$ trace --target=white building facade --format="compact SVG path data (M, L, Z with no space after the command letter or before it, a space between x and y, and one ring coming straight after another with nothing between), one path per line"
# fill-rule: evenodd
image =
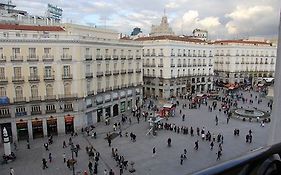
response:
M221 81L225 83L229 83L256 84L261 81L265 78L270 78L274 77L275 66L276 58L276 46L270 43L262 41L236 40L223 40L221 41L215 41L214 44L215 65L214 68L216 80L214 81Z
M176 36L160 36L156 37L145 37L136 39L143 42L143 46L144 90L144 96L155 96L166 99L175 96L188 93L205 92L213 88L213 56L212 45L209 44L201 40L185 38Z
M142 95L142 71L141 44L135 41L119 40L119 34L113 31L83 26L68 24L61 26L31 26L11 25L1 24L0 27L0 106L0 125L1 131L5 126L14 140L21 140L30 139L63 133L68 133L79 130L83 127L102 121L106 118L115 116L130 110L137 105L141 105Z

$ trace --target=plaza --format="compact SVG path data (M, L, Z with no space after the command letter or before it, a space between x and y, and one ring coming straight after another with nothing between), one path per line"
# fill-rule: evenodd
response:
M182 126L193 127L196 132L196 127L202 128L216 135L220 133L224 136L222 156L220 160L216 160L217 156L218 145L217 141L214 146L214 150L210 151L210 142L202 139L196 133L193 137L189 134L185 135L167 130L158 130L156 136L148 135L149 123L145 121L143 117L140 118L140 123L137 122L137 118L128 113L124 115L132 119L132 123L127 122L121 125L123 137L115 137L110 148L105 138L107 133L113 131L113 123L122 121L120 116L111 119L109 126L102 123L96 124L94 130L97 134L97 138L95 139L78 131L78 136L73 136L73 144L80 144L81 149L78 156L75 168L76 173L88 171L88 164L89 159L84 147L92 145L100 154L101 158L98 167L98 174L103 174L104 169L108 170L113 169L114 173L119 175L119 169L116 162L112 157L111 148L117 148L119 154L123 156L129 163L133 160L136 171L132 174L191 174L197 171L223 162L245 154L266 144L269 128L269 124L265 124L265 127L261 127L259 122L249 122L231 118L228 124L226 115L217 109L221 107L218 101L218 108L212 112L208 112L208 106L202 105L197 109L182 109L182 103L190 104L188 100L183 99L179 99L180 104L176 109L176 116L162 122L172 123L180 127ZM16 174L56 174L59 172L66 175L72 173L63 162L63 153L66 153L67 158L71 158L71 152L69 147L62 149L63 140L68 141L70 135L60 135L54 137L54 143L49 146L50 150L46 152L43 145L48 139L37 139L30 142L31 150L27 149L25 140L18 143L18 149L16 152L17 159L13 162L6 164L0 166L0 174L8 174L10 166L14 168ZM238 108L242 106L246 108L253 106L261 110L268 111L267 104L269 100L264 97L259 105L254 97L260 95L256 92L252 92L253 104L238 102ZM48 163L48 168L43 171L41 163L42 158L47 158L50 151L54 157L52 163ZM250 129L253 131L253 143L245 143L245 137ZM187 151L187 158L180 166L180 156L185 148ZM125 137L125 132L136 134L136 142L132 142L129 137ZM199 139L199 149L194 151L194 142ZM251 99L249 92L241 91L246 99ZM240 136L234 136L233 132L236 128L240 130ZM167 138L171 138L172 142L171 147L167 146ZM156 147L156 155L152 158L152 148ZM181 115L186 114L185 121L182 121ZM218 118L218 125L216 125L215 120L216 114ZM158 101L153 100L157 106L161 106ZM128 170L124 170L124 174L131 174ZM145 106L142 111L148 111ZM3 154L3 148L1 147L1 154ZM208 100L209 106L212 100ZM181 109L182 113L179 115Z

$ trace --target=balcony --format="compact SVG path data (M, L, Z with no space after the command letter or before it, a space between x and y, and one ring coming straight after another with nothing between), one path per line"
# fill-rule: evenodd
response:
M164 54L163 53L159 53L158 56L164 56Z
M85 78L93 78L93 73L85 73Z
M55 113L56 113L56 109L46 109L46 114Z
M92 55L85 55L85 61L92 61Z
M174 52L173 54L172 52L171 56L175 56Z
M37 101L41 101L41 96L31 96L33 97L29 97L29 101L34 101L32 102Z
M177 64L177 67L182 67L182 65L181 64Z
M31 75L33 76L29 76L28 80L30 81L28 82L39 82L40 81L40 77L37 75Z
M105 76L111 76L112 74L112 72L110 71L105 71Z
M24 83L24 77L22 76L13 76L12 78L12 82L15 83Z
M183 56L181 54L177 54L178 58L179 57Z
M134 83L130 83L129 82L128 87L134 87Z
M61 60L64 61L72 61L72 55L64 54L65 55L61 55Z
M213 66L213 64L209 64L209 66Z
M6 56L1 55L0 58L0 62L6 62Z
M170 67L175 67L175 64L170 64Z
M0 85L8 84L8 78L6 77L0 77Z
M163 64L158 64L158 67L163 67Z
M50 62L54 61L54 56L49 54L46 54L42 56L43 62Z
M0 114L0 118L10 118L11 116L11 114L10 113L6 113L4 114Z
M193 64L193 67L196 67L197 65L198 64Z
M73 78L72 74L63 74L62 77L63 80L72 80Z
M140 60L141 59L141 55L136 55L136 60Z
M121 60L126 60L126 56L124 55L119 56L121 57Z
M14 99L14 103L26 102L26 97L17 97L15 98Z
M149 66L151 67L156 67L156 64L154 63Z
M235 62L235 64L239 64L239 62Z
M141 69L136 69L135 72L137 73L141 73Z
M61 94L63 95L59 95L59 99L65 100L69 99L73 99L78 97L78 94Z
M197 57L197 55L195 54L193 54L193 57Z
M269 63L273 65L275 63L273 62Z
M122 83L121 88L126 88L127 86L127 84L123 84Z
M11 58L11 62L22 62L23 60L23 56L18 55L15 55L10 57Z
M128 74L132 74L134 72L133 69L128 69Z
M73 111L73 109L72 105L70 106L69 106L66 108L64 108L64 112L68 112Z
M227 61L224 63L229 64L230 64L230 61Z
M103 59L102 55L96 55L96 60L102 60Z
M113 70L113 75L119 75L119 70Z
M126 74L128 72L124 69L122 69L121 72L121 74Z
M132 60L133 59L133 55L129 55L128 58L128 60Z
M31 115L38 115L42 114L42 111L40 110L38 111L31 111Z
M102 77L103 76L103 72L99 71L97 72L96 73L96 77Z
M109 55L105 55L105 60L111 60L111 56Z
M113 55L113 60L118 60L119 58L119 56L117 55Z
M30 62L35 62L39 61L39 56L33 55L29 55L31 56L27 56L27 61Z
M55 76L53 75L44 75L44 81L54 81L55 80Z
M49 101L56 100L56 95L48 95L47 97L47 95L44 97L46 101Z

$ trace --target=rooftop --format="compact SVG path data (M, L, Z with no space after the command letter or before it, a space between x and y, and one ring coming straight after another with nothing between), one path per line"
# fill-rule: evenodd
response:
M56 32L65 31L63 27L59 26L42 26L26 25L22 25L6 24L0 24L0 30L19 30L36 31L54 31Z
M242 40L221 40L215 41L212 43L217 44L223 45L234 44L241 44L256 45L266 45L270 46L273 44L265 41L258 41L244 40L240 39Z
M145 37L141 37L134 40L139 41L146 41L161 40L167 40L180 41L187 42L202 43L206 43L205 41L198 39L192 38L185 36L180 37L182 36L167 35L164 35L162 36L155 36Z

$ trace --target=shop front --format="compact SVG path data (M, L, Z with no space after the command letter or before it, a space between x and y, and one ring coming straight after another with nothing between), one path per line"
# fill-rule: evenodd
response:
M33 137L34 139L38 138L42 138L44 136L43 131L43 124L42 120L40 120L36 118L33 120L32 121L32 127Z
M19 140L25 140L29 139L28 129L28 125L27 121L21 120L19 121L17 121L16 124L18 139Z
M57 126L57 119L51 116L51 118L50 116L47 120L47 132L48 136L53 135L58 135Z
M68 115L64 117L65 123L65 133L68 134L75 132L74 131L74 116Z
M113 116L117 116L119 113L118 108L118 104L115 104L113 107Z

